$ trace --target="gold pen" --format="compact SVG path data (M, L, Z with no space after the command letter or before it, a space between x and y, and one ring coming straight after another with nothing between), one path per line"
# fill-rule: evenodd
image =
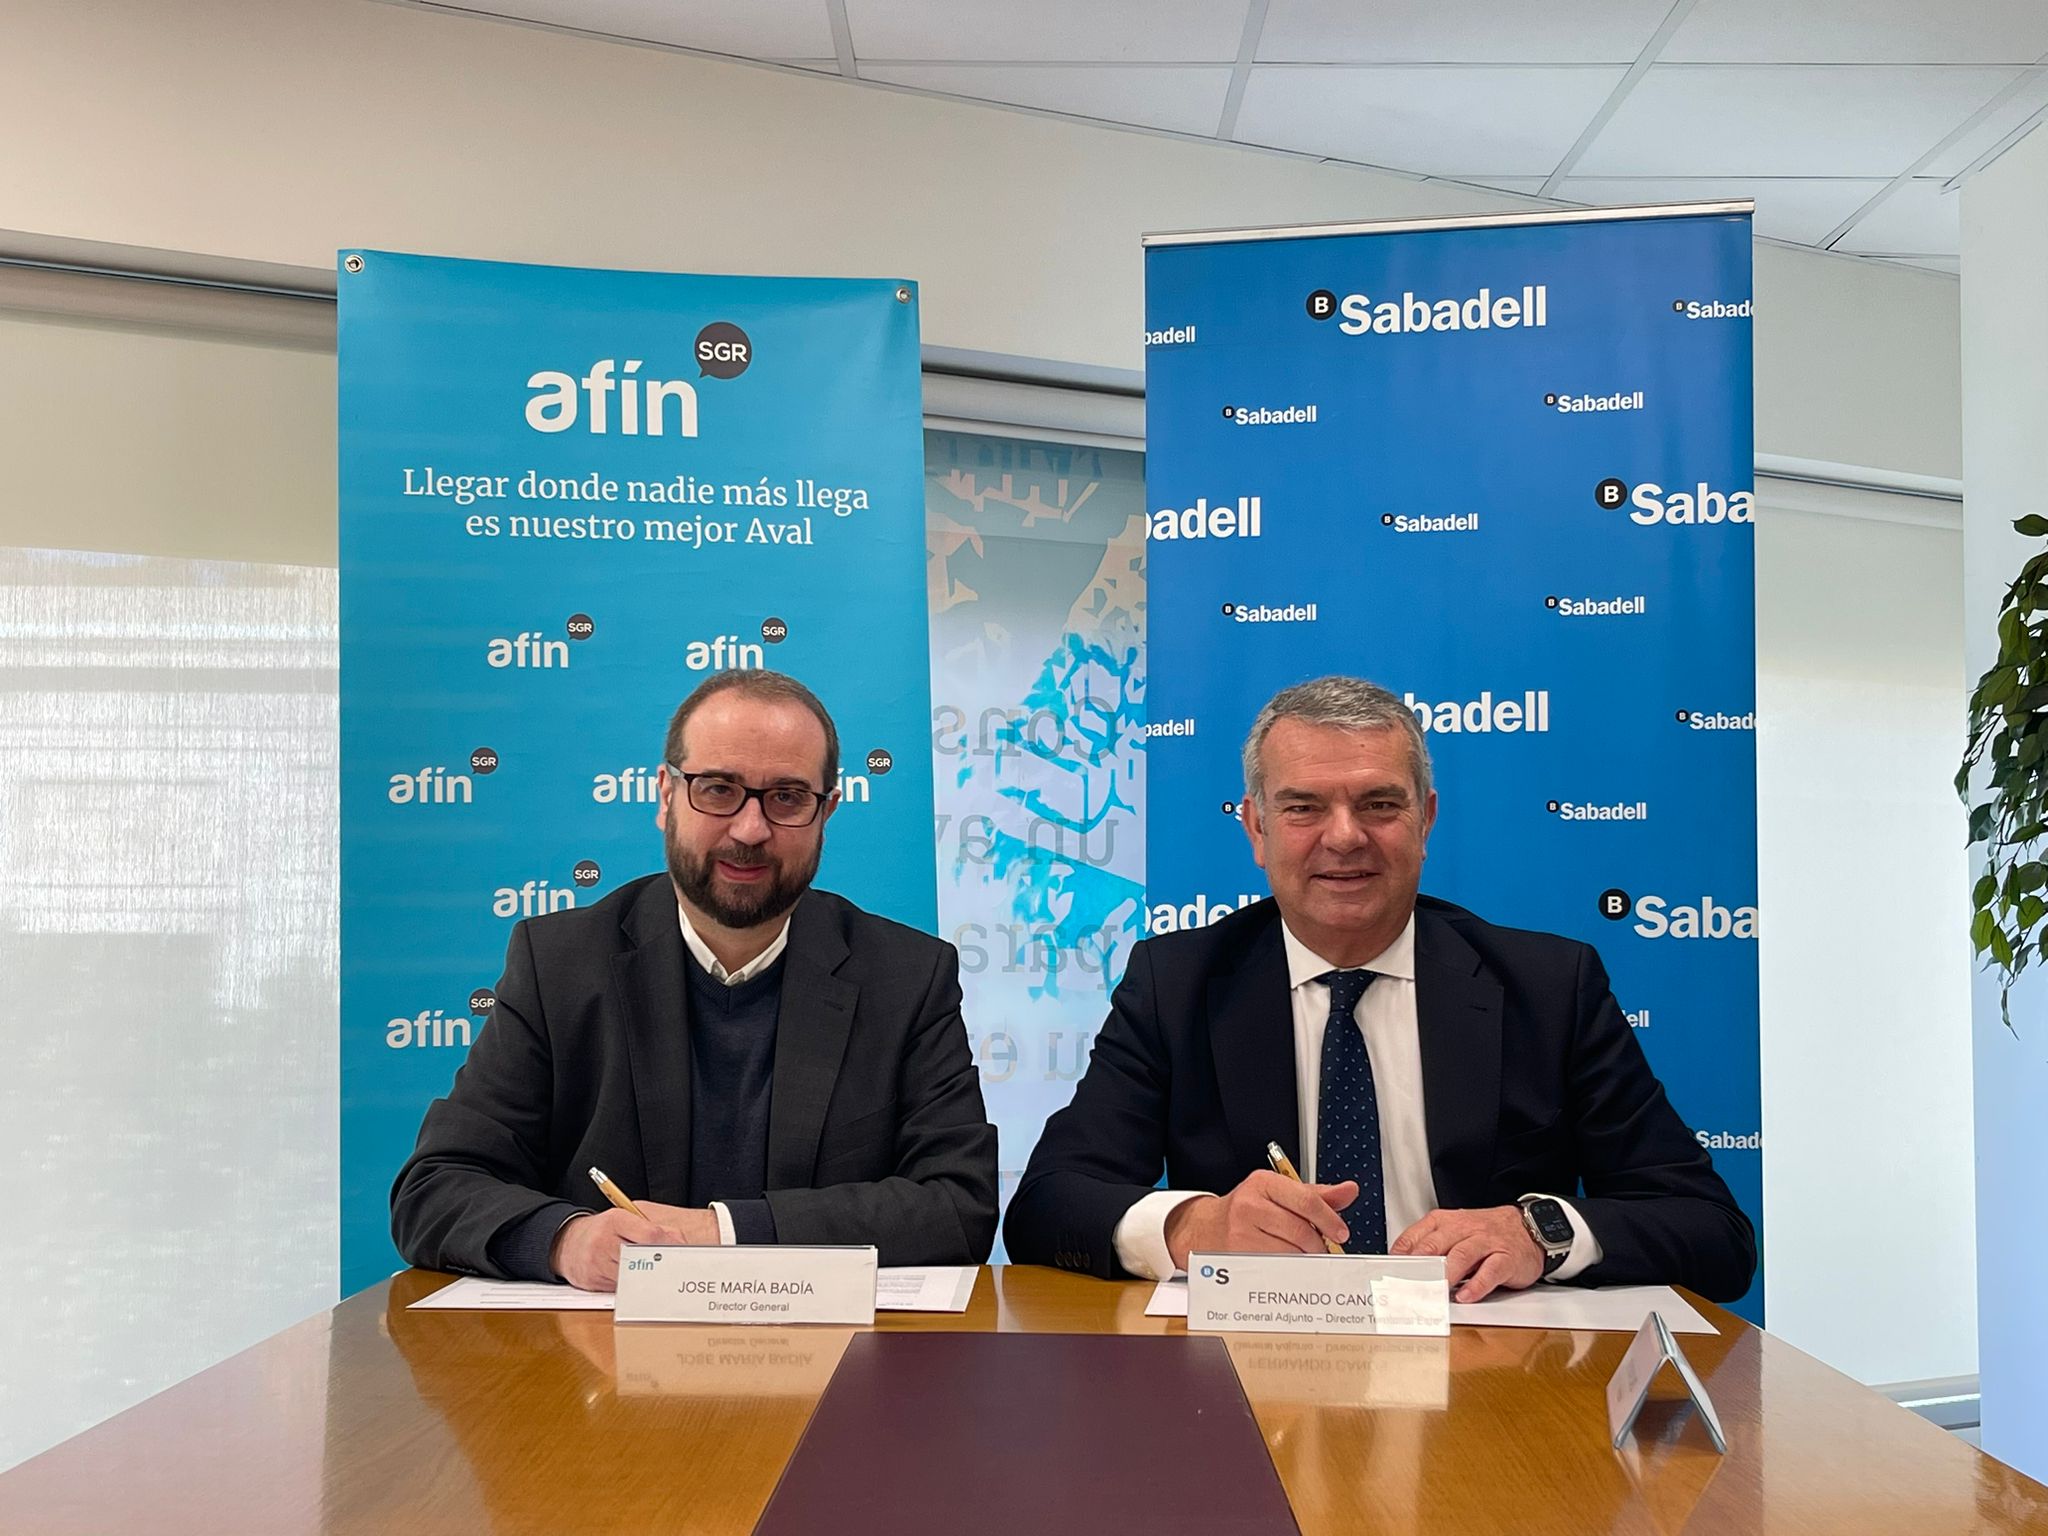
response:
M611 1204L644 1220L649 1218L619 1189L601 1169L593 1165L588 1171L590 1177Z
M1269 1141L1267 1145L1267 1156L1270 1164L1275 1171L1298 1184L1304 1182L1290 1160L1277 1142ZM1326 1251L1333 1255L1343 1255L1345 1251L1340 1244L1325 1238Z

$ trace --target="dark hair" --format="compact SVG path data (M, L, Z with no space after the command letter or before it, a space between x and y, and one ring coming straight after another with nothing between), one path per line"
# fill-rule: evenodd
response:
M684 732L690 716L705 702L718 695L736 692L750 698L776 702L794 702L806 708L819 721L825 735L824 792L830 794L839 775L840 745L835 724L823 704L809 688L791 676L771 670L738 668L720 671L703 680L680 704L669 721L664 746L664 762L678 765L684 758Z

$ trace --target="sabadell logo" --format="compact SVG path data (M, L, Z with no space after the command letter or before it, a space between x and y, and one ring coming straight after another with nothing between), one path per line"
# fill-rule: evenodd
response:
M1709 894L1694 901L1674 902L1658 894L1633 898L1620 888L1609 888L1598 897L1598 911L1611 922L1634 918L1634 933L1646 939L1756 939L1759 913L1753 905L1724 904Z
M1754 519L1754 494L1746 490L1723 492L1702 481L1693 489L1667 492L1658 484L1646 482L1632 488L1617 476L1601 480L1594 489L1594 501L1601 509L1612 511L1628 506L1630 519L1642 526L1735 523L1751 523Z

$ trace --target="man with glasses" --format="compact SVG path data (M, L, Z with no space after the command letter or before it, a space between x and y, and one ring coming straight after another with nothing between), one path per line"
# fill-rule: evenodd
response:
M414 1265L612 1290L623 1242L875 1244L884 1266L985 1262L997 1223L996 1132L988 1122L961 1014L955 949L812 887L837 795L839 735L823 705L801 682L773 671L733 670L711 676L673 714L657 790L668 865L587 907L528 919L514 929L493 1015L445 1098L434 1102L392 1193L394 1242ZM643 1214L607 1208L588 1170L602 1167Z

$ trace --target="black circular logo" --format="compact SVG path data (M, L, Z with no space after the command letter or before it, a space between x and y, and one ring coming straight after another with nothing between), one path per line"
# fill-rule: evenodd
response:
M1311 319L1319 321L1330 319L1337 309L1337 298L1332 291L1325 289L1312 292L1306 300L1306 311Z
M1675 712L1675 720L1679 723L1688 723L1691 717L1691 712L1686 709L1680 709Z
M1227 816L1234 816L1238 814L1238 804L1233 801L1227 800L1221 803L1221 812Z
M1391 526L1394 520L1392 514L1385 514L1380 520L1383 526Z
M1625 482L1617 478L1610 477L1599 482L1595 490L1596 504L1605 510L1614 510L1625 504L1629 496L1629 488Z
M763 620L761 627L761 634L764 641L773 644L779 644L787 638L789 632L787 623L778 617L771 616Z
M1554 393L1547 393L1544 397L1544 404L1547 406L1555 406L1559 397Z
M1602 893L1598 899L1598 907L1602 916L1610 920L1618 921L1627 917L1632 910L1632 898L1624 891L1618 888L1610 888Z
M1560 802L1554 799L1547 802L1547 811L1554 814L1558 812L1560 808Z
M1686 308L1686 301L1682 299L1675 299L1672 303L1672 308L1675 313L1683 313Z
M469 996L468 1011L472 1017L487 1017L495 1006L496 999L494 989L487 987L481 987L474 990Z
M865 759L869 772L879 775L887 774L893 767L893 756L888 750L879 748L870 751Z
M695 356L701 377L732 379L745 372L752 360L751 343L746 333L738 326L727 322L714 322L700 330L695 343Z
M578 641L586 640L594 634L594 622L588 614L577 613L571 615L566 622L566 633L570 639Z
M1557 609L1559 599L1553 595L1545 597L1545 605L1547 609Z
M1221 408L1221 414L1226 419L1234 419L1236 412L1236 407L1228 405Z
M499 756L495 749L483 745L471 751L469 762L472 771L480 775L487 775L495 771L499 765Z
M579 887L588 888L597 884L601 877L600 866L594 861L586 859L577 863L572 872L574 883Z
M1220 610L1223 615L1228 616L1233 615L1236 610L1236 604L1227 602L1222 604Z

